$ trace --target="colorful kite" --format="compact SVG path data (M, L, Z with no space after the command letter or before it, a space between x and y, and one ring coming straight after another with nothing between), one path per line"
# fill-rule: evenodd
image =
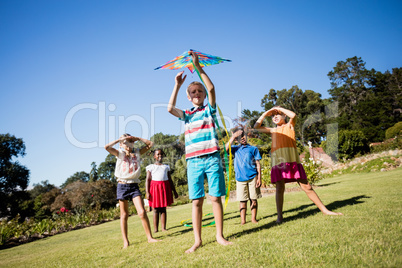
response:
M231 60L221 58L221 57L211 55L190 49L189 51L184 52L184 53L163 65L156 68L154 70L163 69L167 69L176 70L174 69L188 68L193 74L194 70L194 69L191 56L189 53L190 51L195 53L198 54L200 66L203 67L221 63L226 62L231 62Z

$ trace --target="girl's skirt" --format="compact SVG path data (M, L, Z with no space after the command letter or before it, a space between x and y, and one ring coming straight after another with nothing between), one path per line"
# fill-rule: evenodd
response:
M173 197L172 192L169 181L157 181L151 180L150 188L149 205L150 207L155 208L166 207L172 204L173 202Z

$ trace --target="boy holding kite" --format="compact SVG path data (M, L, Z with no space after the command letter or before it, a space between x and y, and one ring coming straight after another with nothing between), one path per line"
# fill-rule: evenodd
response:
M218 243L224 245L232 244L223 237L223 209L221 200L221 196L225 196L226 192L225 187L225 182L219 150L218 138L215 126L214 116L216 113L216 106L215 89L212 82L200 65L198 56L195 52L189 51L195 67L199 73L208 90L208 103L204 106L204 100L207 95L207 93L201 82L191 82L187 89L187 96L194 106L188 110L182 110L176 107L176 101L179 90L186 78L183 71L177 74L175 78L175 85L168 104L168 112L185 122L185 146L187 165L187 170L189 197L192 201L192 218L195 243L186 253L192 253L202 245L201 233L202 223L202 208L205 196L204 189L204 176L208 178L209 194L213 207L213 211L216 227L216 238Z

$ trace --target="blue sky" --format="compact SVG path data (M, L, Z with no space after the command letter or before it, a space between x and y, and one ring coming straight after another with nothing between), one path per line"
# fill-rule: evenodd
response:
M218 103L229 125L243 109L260 110L261 98L272 88L279 90L297 85L304 90L310 89L320 93L327 99L330 82L326 74L340 61L356 55L366 61L366 68L383 72L402 65L402 30L401 1L203 1L65 1L25 1L1 0L0 8L0 133L9 133L25 140L26 156L17 160L30 170L30 185L46 180L58 186L77 171L90 171L90 165L94 160L98 165L108 155L102 146L124 132L147 138L157 132L178 135L182 132L182 123L166 112L166 104L170 96L177 71L153 69L187 50L193 49L232 60L232 62L208 67L206 71L216 86ZM178 98L177 107L186 108L191 106L183 90ZM188 76L185 85L199 78L186 70Z

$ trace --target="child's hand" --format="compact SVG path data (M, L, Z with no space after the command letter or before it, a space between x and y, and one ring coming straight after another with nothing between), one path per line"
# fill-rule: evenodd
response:
M192 51L191 51L188 53L192 56L192 60L194 64L194 65L198 66L199 64L199 59L198 54Z
M234 134L232 131L232 135L235 139L236 138L242 135L243 134L243 130L237 130Z
M261 178L259 178L261 177L257 178L256 184L256 188L259 188L261 185Z
M176 75L175 80L177 84L181 86L184 82L186 78L187 75L186 74L183 78L183 75L184 71L182 71Z

